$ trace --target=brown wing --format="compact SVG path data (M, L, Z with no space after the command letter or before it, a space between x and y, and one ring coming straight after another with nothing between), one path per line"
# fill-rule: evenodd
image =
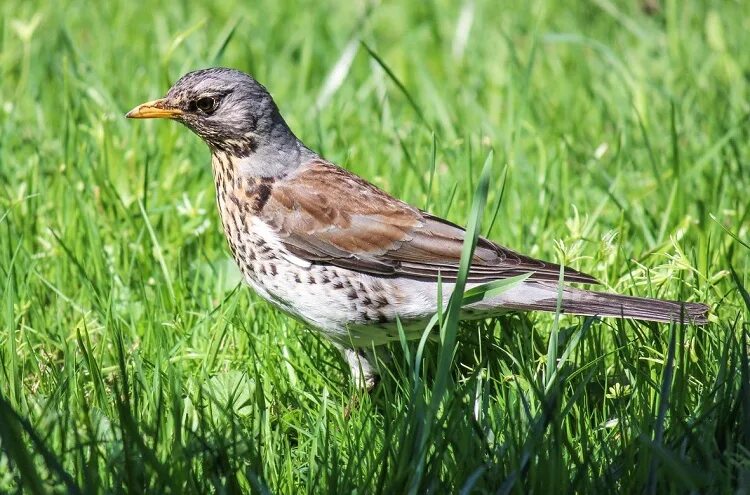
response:
M417 209L394 198L344 169L323 161L313 161L294 175L273 183L271 194L257 215L279 234L284 245L296 256L312 262L322 262L370 274L404 276L419 279L437 279L438 275L448 282L456 279L465 232L461 227ZM481 237L476 247L469 276L470 282L484 282L532 272L531 279L558 281L560 266L521 255ZM566 282L598 283L590 276L566 267L565 278Z

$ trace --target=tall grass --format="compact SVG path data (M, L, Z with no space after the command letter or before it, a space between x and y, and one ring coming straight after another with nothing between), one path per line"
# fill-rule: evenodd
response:
M735 492L749 489L750 373L748 362L750 240L747 49L750 38L743 2L491 2L349 2L158 3L9 2L0 7L0 492L262 492L413 492ZM270 88L292 128L308 145L394 194L524 253L574 266L599 278L604 290L710 303L713 322L702 328L538 314L517 314L459 325L456 299L435 317L432 339L392 344L380 387L344 420L344 411L356 391L338 354L324 339L273 309L242 286L217 222L207 149L188 130L164 121L132 126L122 115L135 104L161 95L183 71L213 64L246 69Z

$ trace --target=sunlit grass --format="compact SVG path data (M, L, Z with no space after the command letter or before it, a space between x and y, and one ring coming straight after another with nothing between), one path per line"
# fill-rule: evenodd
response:
M169 5L3 2L0 10L0 491L139 492L502 492L732 492L749 487L750 407L747 335L750 310L750 192L748 113L749 24L742 2L643 2L660 7L654 12L634 2L492 2L332 3L276 1L212 5L191 1ZM481 233L523 253L572 265L602 280L602 290L710 303L713 323L700 328L531 314L457 326L445 308L442 342L394 343L380 388L345 420L343 412L356 392L336 351L325 340L261 301L244 286L228 254L215 210L208 151L188 130L169 122L128 123L122 115L137 103L160 96L185 70L223 64L251 72L270 89L295 132L312 148L406 201L460 223L481 226ZM477 197L484 205L481 222L470 212ZM488 162L486 194L480 177Z

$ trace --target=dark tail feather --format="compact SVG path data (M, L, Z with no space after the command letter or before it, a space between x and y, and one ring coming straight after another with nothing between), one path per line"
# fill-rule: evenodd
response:
M561 309L563 313L581 315L623 318L630 318L648 321L663 322L692 323L696 325L704 325L708 323L707 315L710 307L701 303L671 301L595 292L568 287L564 287ZM527 307L522 303L515 302L516 309L531 309L555 312L557 308L557 286L550 285L546 287L553 293L550 298L532 301Z

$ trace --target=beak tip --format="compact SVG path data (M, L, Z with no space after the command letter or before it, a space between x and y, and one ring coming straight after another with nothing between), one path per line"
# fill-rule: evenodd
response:
M125 118L131 119L138 118L141 116L141 107L144 105L140 105L133 108L125 114Z

